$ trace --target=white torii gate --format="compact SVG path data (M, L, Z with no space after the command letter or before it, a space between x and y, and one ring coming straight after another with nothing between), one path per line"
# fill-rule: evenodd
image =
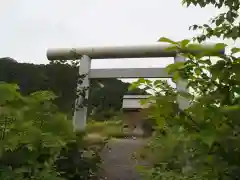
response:
M105 47L87 47L74 49L72 48L68 48L48 49L47 54L47 58L50 60L75 60L81 58L79 70L79 76L84 75L83 79L82 84L78 85L78 90L82 90L90 86L90 79L99 78L161 78L171 78L171 76L166 72L165 68L137 68L99 69L91 69L91 59L131 58L139 58L162 57L174 57L174 62L181 62L185 61L185 58L181 56L175 51L165 51L172 45L164 45L160 44L147 45L139 46L127 46ZM75 110L73 120L75 130L84 130L86 126L87 114L87 107L83 106L79 108L76 107L77 105L82 103L84 99L88 99L89 88L84 95L79 97L76 101ZM224 54L225 49L217 50L216 51L215 44L210 45L202 45L200 49L195 52L200 53L206 50L212 53L208 56L216 56L220 54ZM188 105L188 101L182 97L179 97L178 101L180 109L185 109ZM186 91L186 82L177 82L177 91ZM186 49L186 52L191 51Z

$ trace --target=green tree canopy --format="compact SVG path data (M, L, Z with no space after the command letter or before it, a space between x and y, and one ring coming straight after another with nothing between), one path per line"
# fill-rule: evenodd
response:
M8 58L0 58L0 80L9 83L14 83L18 84L22 93L26 95L36 91L43 90L49 90L55 93L59 97L55 99L55 103L59 106L61 111L72 115L75 100L76 96L76 87L78 68L65 64L54 64L40 65L24 63L17 63L14 59ZM89 114L93 109L96 114L104 111L108 111L110 109L114 111L119 111L121 108L123 95L128 94L143 94L146 92L139 89L129 92L128 89L129 84L117 79L100 79L96 80L91 80L91 88L89 100ZM97 118L98 116L94 116Z

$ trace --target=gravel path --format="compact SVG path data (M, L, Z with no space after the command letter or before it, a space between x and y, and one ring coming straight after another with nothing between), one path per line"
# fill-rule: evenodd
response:
M104 171L100 173L105 177L101 179L114 180L140 180L139 174L136 171L136 165L144 165L147 163L143 162L138 162L138 163L133 159L132 155L145 145L145 140L143 139L113 139L108 142L107 146L103 151L101 156L103 161L102 166L103 170Z

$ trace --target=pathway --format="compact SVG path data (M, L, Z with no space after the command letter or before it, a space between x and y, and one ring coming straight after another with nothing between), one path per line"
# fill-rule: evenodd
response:
M140 180L139 174L136 171L136 165L144 165L147 163L143 162L139 162L137 163L132 156L132 154L136 152L141 148L143 147L145 143L144 139L138 138L140 139L112 139L108 142L107 146L103 151L101 155L103 160L102 166L103 170L104 171L100 174L104 174L104 178L101 179L114 180Z

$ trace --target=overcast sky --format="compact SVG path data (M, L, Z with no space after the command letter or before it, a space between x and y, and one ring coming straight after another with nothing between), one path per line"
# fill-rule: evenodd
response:
M1 24L0 35L0 57L11 57L20 62L43 63L48 63L46 56L46 52L47 48L88 46L111 45L144 44L154 43L163 36L178 40L191 37L196 33L188 30L189 26L195 23L205 23L210 17L214 16L218 11L214 8L206 8L202 9L193 7L189 8L182 7L181 0L85 0L2 0L0 3L0 20ZM163 66L172 62L171 59L161 59L148 61L144 60L126 60L109 60L95 60L92 64L92 68L137 67Z

